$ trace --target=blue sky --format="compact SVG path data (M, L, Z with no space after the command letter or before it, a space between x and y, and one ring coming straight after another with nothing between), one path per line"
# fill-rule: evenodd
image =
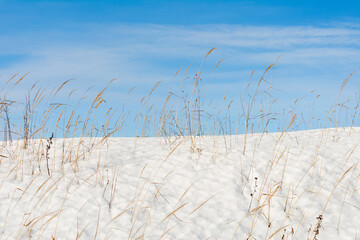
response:
M174 1L170 0L146 1L139 1L135 0L129 1L85 1L17 1L1 0L1 16L7 18L7 23L2 22L2 26L6 28L15 27L34 27L40 29L47 29L51 27L61 28L62 25L72 23L112 23L116 22L127 23L181 24L220 24L283 25L305 25L322 24L334 21L346 21L353 20L359 17L359 8L360 4L356 1L278 1L266 1L262 0L254 1L218 1L214 0L200 1Z
M185 69L191 64L190 73L196 72L205 54L213 47L217 48L204 64L204 83L210 96L215 98L227 94L236 99L240 91L249 81L252 70L256 71L255 76L259 77L264 70L280 56L277 67L269 76L284 104L304 95L315 89L323 96L318 108L326 105L337 93L343 79L360 68L360 3L356 1L89 1L32 1L0 0L0 80L5 81L15 73L30 73L18 93L30 86L39 79L40 85L52 87L65 80L74 78L72 87L85 90L94 85L94 91L102 87L113 78L118 79L108 93L108 101L113 104L126 101L130 105L137 97L146 92L159 80L163 81L161 86L165 92L172 87L170 81L179 68ZM358 73L355 73L349 84L348 95L358 88ZM132 99L127 96L128 89L137 86ZM215 72L211 70L222 57L223 62Z

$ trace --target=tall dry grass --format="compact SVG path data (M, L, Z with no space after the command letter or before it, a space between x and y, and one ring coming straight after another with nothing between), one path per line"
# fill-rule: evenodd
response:
M8 178L23 179L32 176L26 187L12 192L2 228L3 233L7 227L8 215L15 209L25 194L33 194L26 210L29 214L23 218L15 237L19 239L25 231L30 238L36 227L38 238L56 238L59 220L68 197L72 193L68 188L60 208L55 210L45 206L54 196L56 190L71 172L73 176L71 181L78 182L78 188L95 178L94 183L103 187L102 197L108 200L108 210L112 211L116 199L118 171L118 166L109 170L106 160L109 153L98 150L105 147L112 136L120 136L126 127L133 126L135 140L134 151L136 155L138 138L152 137L161 137L170 148L168 152L152 166L145 165L139 174L138 183L132 199L124 210L115 214L106 225L111 225L125 214L131 214L130 229L128 233L128 239L142 239L157 228L165 226L161 238L166 236L175 226L168 227L170 217L183 221L176 215L188 205L182 201L193 184L186 188L171 211L154 227L151 223L152 203L161 199L167 201L161 192L163 183L170 174L160 177L159 172L163 165L182 144L190 143L190 151L197 155L195 165L201 161L204 139L209 136L213 136L213 162L222 154L226 156L240 145L243 156L253 156L249 169L243 169L241 161L241 174L242 194L249 185L252 190L248 210L245 217L252 219L247 238L252 239L260 217L266 217L268 224L266 239L295 238L298 227L285 225L285 218L290 216L296 194L303 178L309 174L322 174L323 159L319 159L319 155L324 155L329 137L329 131L323 131L314 155L313 163L297 184L285 187L283 180L287 170L287 162L290 152L284 144L284 139L290 131L318 127L326 128L346 126L354 127L359 125L358 116L359 97L353 101L348 98L342 98L342 94L352 74L344 80L333 105L324 113L322 118L301 112L300 105L304 98L300 96L282 112L273 112L280 99L275 96L276 88L268 81L267 76L276 66L277 60L266 68L258 81L253 79L254 72L251 73L250 81L244 89L240 89L238 98L232 99L226 95L226 89L221 89L224 93L221 100L207 99L202 67L206 60L217 48L213 48L205 56L194 77L189 77L187 68L181 78L180 68L172 81L178 81L178 89L165 89L166 93L153 100L163 83L159 80L139 102L139 110L128 110L124 105L119 110L107 104L106 91L113 83L113 79L88 102L87 95L76 99L76 90L64 91L72 82L68 80L49 90L38 87L36 82L27 90L24 101L14 100L7 96L29 76L16 74L6 81L0 90L0 111L2 135L0 162L8 161L10 166L0 183L0 189ZM272 131L279 132L273 148L272 155L267 163L264 176L260 179L253 175L255 152L261 144L264 135ZM272 202L279 192L286 189L284 211L286 215L282 225L272 229ZM322 220L329 201L337 188L344 179L356 166L350 166L338 180L326 202L313 228L309 233L309 239L317 239L321 232ZM98 159L96 169L84 179L77 177L82 162L94 156ZM248 137L258 132L261 136L252 148L253 152L249 151ZM193 215L211 201L213 195L186 214ZM30 193L26 191L42 176L46 176L35 192ZM281 167L281 182L274 183L272 179L275 169ZM54 220L56 224L52 236L43 236L45 231ZM80 238L89 225L78 226L76 238ZM99 206L94 239L97 239L101 210ZM357 146L354 146L346 158L345 165ZM241 221L233 231L236 238ZM219 144L224 144L225 152L221 154ZM321 96L317 95L310 100L316 102ZM222 64L222 59L214 66L214 70ZM137 90L135 86L129 90L128 95ZM340 226L342 209L337 222ZM59 95L64 102L57 102ZM350 191L348 183L346 192Z

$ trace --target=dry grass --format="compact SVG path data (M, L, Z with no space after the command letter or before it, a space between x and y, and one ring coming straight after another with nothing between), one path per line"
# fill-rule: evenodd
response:
M271 112L273 107L279 102L272 94L274 87L265 78L276 65L277 61L268 67L254 86L251 80L239 99L228 99L225 93L219 106L213 106L207 99L202 87L202 67L205 61L217 48L213 48L205 56L195 76L189 80L187 68L179 84L180 88L175 91L168 90L161 105L151 100L163 83L159 80L145 97L141 99L139 112L123 109L120 113L107 105L105 93L113 81L109 82L88 104L86 113L78 106L86 101L85 97L80 99L74 107L67 103L53 103L54 99L62 94L71 99L74 95L74 89L68 93L64 92L70 81L65 81L55 88L47 96L45 89L38 89L36 83L30 88L24 103L8 99L9 91L20 85L27 75L19 77L17 73L5 83L0 93L0 115L2 120L3 136L0 159L0 165L9 167L0 183L0 189L6 180L13 178L26 184L17 188L8 198L8 207L4 217L2 234L8 226L8 215L17 208L24 196L31 195L23 218L15 234L0 237L20 239L24 234L28 237L47 238L56 239L60 228L59 220L64 211L64 207L70 196L84 185L91 184L95 186L100 185L103 189L102 198L107 201L109 212L114 212L113 217L105 225L110 229L106 236L110 238L116 222L126 214L131 214L127 239L143 239L159 228L163 229L161 239L166 237L177 225L206 206L216 195L203 199L195 208L189 209L190 203L184 200L196 182L190 185L181 193L169 212L164 213L162 220L154 225L151 218L155 201L168 201L162 193L164 184L172 172L163 177L160 171L169 158L183 145L190 143L190 152L196 155L195 165L199 164L204 148L204 138L213 134L212 160L217 162L220 155L225 158L241 145L242 155L247 159L252 158L249 169L245 169L240 158L242 194L251 189L248 211L242 219L236 221L234 238L238 237L240 225L247 220L251 223L247 233L247 239L254 239L258 231L267 232L266 239L295 239L298 230L306 217L305 213L297 226L286 224L297 202L307 190L301 189L303 179L311 173L313 177L317 174L321 177L324 166L324 158L327 144L330 140L329 131L323 130L313 156L313 161L298 182L286 185L284 180L287 176L287 164L291 151L284 142L292 137L287 133L293 130L311 128L313 116L307 123L297 109L302 97L296 100L288 112L283 112L282 118L276 118L280 113ZM145 165L139 174L138 182L132 199L122 211L113 208L117 201L119 167L107 166L107 151L102 151L112 136L120 136L123 128L132 121L136 123L134 150L136 155L138 138L153 136L161 137L169 149L154 165ZM321 121L323 127L340 127L343 111L349 109L350 100L342 101L341 95L352 74L342 82L336 101L326 113ZM255 157L264 137L271 129L279 130L263 176L253 176L253 169L258 167ZM329 202L339 186L352 170L351 179L357 178L354 174L357 164L349 166L339 178L319 213L316 224L309 231L308 239L318 239L321 234L322 221ZM105 211L99 204L97 217L86 223L77 222L76 239L80 239L90 226L95 228L94 240L98 238L101 215ZM283 198L284 218L280 225L274 223L273 204L275 198ZM86 176L79 176L81 164L91 157L98 158L97 164L93 171ZM352 116L349 121L341 124L353 127L357 125L359 99L354 102L353 112L345 114ZM65 194L59 208L53 207L52 202L58 189L65 186ZM338 221L339 230L344 205L350 190L350 179L343 199ZM344 166L348 165L350 158L358 147L356 145L349 149L344 159ZM255 133L261 133L251 147L248 138ZM267 224L266 229L259 229L259 223L264 218ZM43 235L50 227L53 233L50 237ZM78 184L75 190L70 191L70 186L74 183ZM23 107L23 114L18 114L15 109ZM215 66L215 70L224 59L220 59ZM129 95L137 88L133 87L128 91ZM224 152L220 151L220 144L224 145ZM173 80L178 79L180 68ZM87 207L85 203L78 214ZM30 193L31 186L38 186ZM222 142L216 136L222 136ZM238 139L242 132L242 139Z

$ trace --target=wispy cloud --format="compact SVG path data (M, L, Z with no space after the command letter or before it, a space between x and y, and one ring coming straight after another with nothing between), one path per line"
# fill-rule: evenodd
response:
M360 28L354 25L341 24L323 27L297 26L290 27L274 26L209 25L195 25L191 26L122 24L113 25L75 25L68 31L19 32L4 36L0 36L0 55L15 55L20 54L25 57L0 67L0 73L5 78L17 72L31 72L30 77L38 80L57 81L76 78L79 85L88 84L99 85L113 78L118 78L118 86L151 85L157 81L170 79L179 67L194 64L196 70L208 50L213 47L219 48L207 61L209 72L220 58L226 58L217 73L213 75L212 83L221 84L223 80L236 84L240 81L248 81L249 73L254 69L259 70L265 68L280 56L278 71L274 78L276 82L284 81L289 87L291 82L296 82L313 77L314 88L322 84L325 75L328 82L339 82L350 72L360 67Z

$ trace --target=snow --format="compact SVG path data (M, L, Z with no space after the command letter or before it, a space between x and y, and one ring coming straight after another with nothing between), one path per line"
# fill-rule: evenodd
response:
M162 138L96 138L54 139L51 145L47 139L31 140L25 150L23 141L1 142L0 163L0 239L7 239L175 239L304 239L360 239L360 173L358 164L360 159L360 128L339 128L279 133L250 134L246 135L246 147L244 152L245 135L231 136L176 137ZM47 146L51 147L47 155Z

